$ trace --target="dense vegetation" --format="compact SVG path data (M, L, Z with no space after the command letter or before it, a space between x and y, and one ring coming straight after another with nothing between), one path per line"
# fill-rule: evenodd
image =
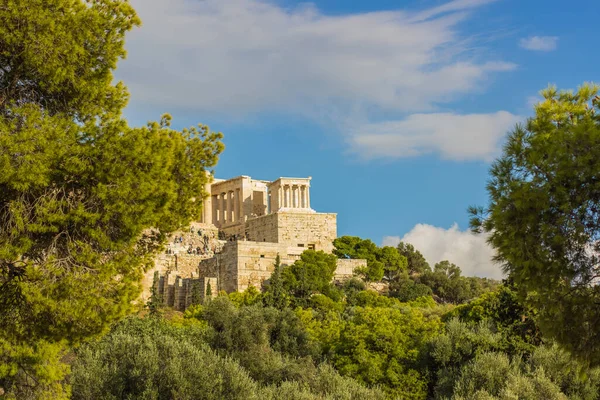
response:
M199 218L207 169L214 167L222 150L221 136L202 125L180 131L171 129L169 115L144 127L130 127L121 114L129 96L123 83L112 83L117 61L125 56L124 35L141 21L125 0L0 0L0 398L7 399L476 399L600 399L598 283L598 232L600 121L598 87L586 84L576 93L547 90L533 117L510 133L504 152L491 169L490 205L472 209L474 230L486 231L508 276L504 282L462 276L460 267L444 260L431 267L419 251L407 243L381 247L369 240L345 236L334 241L334 255L307 249L292 266L276 262L273 274L261 289L251 288L242 293L221 293L180 313L163 309L154 298L143 311L135 308L142 273L170 233ZM353 279L333 282L337 258L366 258L367 264Z
M355 278L338 287L325 277L311 277L315 289L309 298L294 297L295 287L285 277L289 271L308 275L326 254L308 251L304 261L280 268L281 287L271 285L262 293L253 288L242 293L222 294L202 305L191 306L184 314L168 312L163 316L134 317L117 324L107 336L75 350L72 376L73 398L145 398L160 399L247 398L420 399L596 399L600 394L600 369L588 367L551 342L543 340L530 312L519 304L513 285L508 282L463 305L437 304L430 295L406 302L366 289L363 281ZM277 307L271 306L275 290L288 300ZM288 306L297 302L303 305Z

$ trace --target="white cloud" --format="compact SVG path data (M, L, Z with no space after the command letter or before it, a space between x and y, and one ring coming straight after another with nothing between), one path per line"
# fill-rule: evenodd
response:
M400 241L410 243L423 254L432 267L436 263L443 260L447 260L459 266L465 276L475 276L501 279L503 274L499 266L492 261L494 250L487 244L485 235L476 235L468 231L461 231L456 223L449 230L426 224L417 224L413 229L401 238L397 236L388 236L383 238L383 245L395 246Z
M416 156L424 154L436 153L447 159L458 160L491 160L497 155L499 142L505 135L521 118L506 111L501 111L491 114L473 114L461 115L450 113L413 114L402 120L365 124L356 128L355 132L349 138L351 149L362 157L368 159L381 157L388 158L396 158Z
M528 50L539 51L554 51L557 47L558 37L554 36L533 36L526 38L522 38L519 42L520 47Z
M382 246L390 246L394 247L398 245L401 240L402 239L398 236L385 236L382 241Z
M330 16L323 14L311 4L289 9L268 0L131 0L145 25L131 33L127 37L128 59L120 64L118 75L130 88L133 106L140 108L157 106L165 110L183 109L236 116L259 112L280 111L314 116L334 113L343 119L360 111L407 113L435 110L437 104L451 101L460 95L474 90L492 74L513 69L515 65L502 61L478 61L470 42L459 35L458 28L472 10L493 0L455 0L420 12L386 11Z

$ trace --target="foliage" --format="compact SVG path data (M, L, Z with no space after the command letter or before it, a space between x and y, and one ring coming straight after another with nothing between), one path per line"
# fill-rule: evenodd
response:
M533 400L542 399L581 399L590 400L597 399L600 394L600 369L586 370L586 376L582 377L575 372L583 367L575 362L556 346L551 347L543 346L538 348L530 360L526 361L519 358L512 359L504 353L488 352L481 353L463 367L455 383L453 399L515 399Z
M524 307L519 300L513 284L508 280L494 292L488 292L466 304L458 306L443 318L448 319L457 317L462 321L472 325L485 320L492 322L495 330L502 334L502 348L509 354L530 354L534 348L543 342L538 328L533 318L532 312Z
M475 358L479 353L500 349L501 336L493 331L493 324L488 321L481 321L474 325L469 325L456 319L452 319L447 322L443 333L430 341L428 353L428 364L430 371L436 376L431 388L436 398L447 398L451 396L462 367Z
M335 248L333 253L340 258L361 259L367 259L367 269L357 271L368 281L379 281L385 276L387 280L391 280L398 274L406 269L406 259L399 254L397 250L392 247L386 246L380 248L369 239L364 240L358 237L348 236L344 236L334 240L333 244Z
M319 344L321 354L342 374L369 386L379 386L392 397L424 399L427 392L427 374L420 365L428 340L437 334L441 326L439 317L426 317L420 306L430 307L428 302L413 305L399 302L398 300L382 296L373 291L361 291L355 296L356 304L342 312L331 310L296 310L311 338Z
M316 389L314 385L320 380L319 375L325 367L317 365L319 358L319 350L317 344L311 340L300 317L289 309L279 310L269 307L248 306L236 307L225 297L220 297L203 308L202 317L211 328L208 341L213 348L237 360L256 381L266 385L280 385L292 381ZM356 391L360 386L356 383L346 385Z
M365 282L361 279L357 277L352 277L352 278L345 280L342 285L342 291L346 298L346 302L349 304L354 304L354 300L357 294L365 290L367 286Z
M297 305L308 305L311 295L318 294L323 294L337 301L341 295L332 283L333 277L337 266L336 257L331 254L327 254L322 251L306 250L301 255L300 259L290 266L285 267L281 273L281 277L283 285L291 300Z
M419 278L419 282L426 285L431 288L434 294L443 302L458 304L462 303L474 297L469 284L468 280L461 276L461 271L459 267L447 261L442 261L434 265L434 270L423 273Z
M356 307L346 322L338 340L332 346L331 362L340 372L370 386L379 385L391 395L406 399L424 399L427 393L427 379L418 371L418 362L426 342L437 333L440 327L439 320L427 320L417 308L398 309L382 307Z
M279 253L277 254L274 266L274 270L268 282L268 286L264 292L263 302L265 306L276 307L274 308L283 309L289 305L290 301L283 284L282 271L283 267L281 265Z
M535 115L523 126L518 126L509 134L502 156L492 165L488 190L491 202L484 208L471 208L473 230L489 232L489 241L497 252L497 257L519 288L521 298L538 311L536 318L543 332L561 343L579 356L596 365L600 364L600 322L598 304L600 297L600 287L597 283L600 245L600 223L598 218L600 199L600 159L596 156L600 151L600 99L597 85L584 84L575 92L559 91L552 86L542 92L544 100L535 106Z
M414 248L414 246L408 243L400 242L397 246L397 251L407 259L407 269L410 274L419 274L432 270L422 254Z
M409 277L408 274L404 274L389 285L389 294L390 296L398 299L403 302L411 301L424 296L431 296L433 293L432 289L427 285L417 282Z
M24 344L16 345L0 338L0 372L1 384L0 388L4 391L5 397L1 397L8 400L15 399L23 400L34 399L63 400L69 398L70 388L64 381L70 370L69 366L61 361L67 350L64 342L51 343L41 340L31 345Z
M160 399L277 399L281 398L314 400L319 399L383 399L382 395L376 391L367 389L350 380L343 378L325 364L313 368L310 383L294 379L281 381L279 385L264 385L251 378L246 370L234 358L223 357L209 348L205 340L205 330L197 326L176 327L163 320L131 318L120 323L102 340L83 346L77 353L77 358L73 366L73 399L106 399L129 398ZM210 303L209 308L218 303L228 302L227 298L220 298ZM278 368L287 365L271 365L275 374Z
M223 147L220 134L201 126L179 131L171 129L169 116L140 128L131 128L120 115L129 96L123 83L113 83L112 72L124 54L124 34L140 22L128 2L121 0L34 0L28 1L16 0L0 8L0 226L0 340L3 344L1 357L13 366L23 352L32 352L41 365L54 363L56 352L40 351L63 341L72 344L103 331L109 324L130 312L139 293L141 275L168 233L200 216L208 168L214 166ZM14 381L3 372L0 376L0 386L13 387ZM41 360L41 354L49 354L50 360Z
M249 306L261 303L263 300L261 293L253 286L249 286L245 291L241 292L233 292L228 295L229 300L238 307L243 306Z
M0 67L3 72L0 76L0 114L4 119L19 115L10 106L31 105L52 115L63 113L84 121L90 118L107 114L119 114L126 104L128 94L122 83L112 85L112 72L116 67L117 61L126 55L123 44L125 33L141 22L128 2L117 0L105 0L92 2L59 0L30 0L26 1L12 1L0 9Z
M428 363L430 371L435 374L435 383L431 388L434 399L469 399L478 398L501 399L532 399L549 398L566 399L565 395L572 399L596 399L600 394L600 369L589 369L555 345L542 345L530 348L528 353L506 351L506 332L496 331L494 320L481 320L473 325L452 318L446 324L445 332L431 340Z

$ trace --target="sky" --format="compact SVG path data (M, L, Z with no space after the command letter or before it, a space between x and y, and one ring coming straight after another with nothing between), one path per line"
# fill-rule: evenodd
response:
M486 183L490 164L500 153L506 133L532 114L540 90L551 84L570 90L587 81L600 82L600 52L595 51L600 7L595 0L447 0L354 0L318 0L310 3L286 0L131 0L144 24L126 36L127 60L121 61L115 75L129 87L131 98L125 114L132 125L142 125L167 112L172 115L174 129L203 123L224 134L225 149L214 172L219 179L244 175L272 181L280 177L312 177L311 205L316 211L338 213L338 235L361 236L381 245L395 245L401 240L414 244L432 264L446 259L459 265L465 275L502 278L501 268L490 260L494 253L483 236L469 233L467 206L487 204Z

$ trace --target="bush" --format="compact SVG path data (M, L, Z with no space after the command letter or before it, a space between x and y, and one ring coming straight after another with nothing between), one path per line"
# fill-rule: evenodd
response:
M206 399L264 399L269 400L282 399L315 400L319 399L342 400L360 399L377 400L384 398L381 392L365 388L350 379L342 377L327 365L315 366L309 358L297 359L274 351L260 352L257 347L231 353L235 358L224 357L209 348L205 340L207 332L201 326L193 325L185 327L174 326L163 320L131 318L119 324L104 338L79 349L71 378L73 386L73 399L149 399L201 400ZM235 359L244 361L246 369ZM260 383L249 375L257 375Z

